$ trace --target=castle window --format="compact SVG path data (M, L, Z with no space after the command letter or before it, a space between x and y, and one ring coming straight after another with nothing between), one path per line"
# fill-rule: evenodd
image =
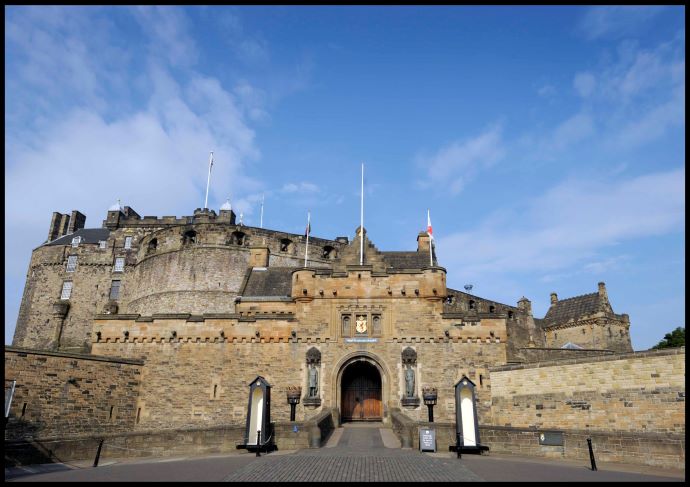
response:
M325 246L323 249L322 253L322 257L325 259L334 259L336 256L336 249L331 246Z
M483 386L483 375L481 374L480 373L479 378L480 386Z
M475 301L473 300L469 300L469 310L473 310L476 309Z
M113 271L114 272L123 272L124 270L125 260L123 257L119 257L115 259L115 265Z
M76 268L77 262L77 256L75 255L69 255L68 258L67 263L66 272L74 272Z
M508 318L511 319L512 319L514 315L513 312L514 311L509 311L508 314Z
M121 281L119 280L113 280L111 284L110 294L110 298L111 300L115 300L119 299L120 289L121 285Z
M292 242L290 239L284 238L280 240L280 251L283 252L288 252L292 250Z
M183 234L183 245L187 245L196 243L196 239L197 235L195 231L191 230L187 231Z
M244 245L246 242L246 237L244 233L239 231L237 231L232 233L231 242L232 244L237 245Z
M81 242L81 239L83 239L79 236L75 237L74 237L71 242L72 247L78 247Z
M583 327L582 332L582 334L586 334L586 331Z
M489 308L489 312L492 313L496 312L495 311L495 306L491 305Z
M131 249L132 243L132 237L130 236L126 236L125 239L124 248L127 249Z
M154 238L148 243L147 252L148 253L152 253L156 251L157 247L157 240L158 239Z
M61 294L61 300L69 300L71 295L73 285L73 281L64 281L63 284Z
M99 249L106 249L106 245L108 243L104 240L99 240Z

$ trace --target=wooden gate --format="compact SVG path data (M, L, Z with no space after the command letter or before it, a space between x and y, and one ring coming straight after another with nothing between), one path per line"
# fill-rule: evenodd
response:
M381 377L376 367L366 362L357 362L347 367L343 374L342 381L342 402L341 415L342 421L382 421Z

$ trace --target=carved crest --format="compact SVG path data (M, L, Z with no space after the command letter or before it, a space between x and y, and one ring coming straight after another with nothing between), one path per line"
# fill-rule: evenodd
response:
M403 365L410 365L415 366L417 359L417 354L415 350L410 347L406 347L402 352L402 361Z
M309 364L316 364L316 365L320 364L321 360L321 352L317 349L314 346L307 351L306 356L306 363Z

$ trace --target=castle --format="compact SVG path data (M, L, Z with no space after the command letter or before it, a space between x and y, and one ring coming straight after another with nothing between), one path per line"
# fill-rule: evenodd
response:
M68 397L72 386L87 392L70 403L82 413L80 427L42 409L41 435L64 438L70 426L87 435L106 428L110 435L197 429L219 424L240 428L247 417L247 387L258 375L272 386L272 419L278 423L276 438L289 443L290 430L279 427L294 420L322 428L325 416L336 424L346 421L381 421L394 427L399 434L415 435L413 425L428 421L422 397L430 390L439 398L433 414L438 424L452 424L456 419L454 389L463 379L474 384L477 418L485 439L498 452L509 428L664 432L684 436L684 421L674 408L662 427L657 417L612 418L610 405L621 406L610 393L621 386L605 372L660 358L676 362L685 355L632 352L629 315L614 312L602 281L595 292L565 299L551 293L551 305L544 318L533 318L530 301L524 297L513 306L446 287L446 271L437 260L432 240L425 231L416 236L416 251L379 251L360 226L353 240L308 237L240 224L228 203L219 210L197 209L191 217L141 217L130 207L111 206L101 228L85 229L86 216L76 210L70 214L53 213L46 242L33 250L12 347L6 347L6 378L27 376L32 354L55 364L71 364L50 384ZM589 413L572 418L572 399L579 394L577 384L558 393L548 390L580 373L584 363L590 376L601 375L592 397L584 395ZM648 396L652 387L634 397L639 407L666 397L677 399L679 369L671 367L675 374L660 396ZM547 363L561 375L524 380L534 369ZM94 363L108 384L78 386L98 382L80 361ZM293 419L280 398L298 396L300 404ZM536 414L528 398L526 411L516 398L521 386L524 396L539 402ZM37 391L22 390L17 378L18 404ZM13 440L27 439L17 419Z

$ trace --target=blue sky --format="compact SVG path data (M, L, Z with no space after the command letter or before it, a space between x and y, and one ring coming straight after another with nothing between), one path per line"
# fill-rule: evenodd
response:
M88 228L100 227L109 206L119 199L142 215L189 215L204 202L209 150L216 153L208 205L217 210L228 197L246 224L258 226L261 196L265 195L264 227L302 233L310 210L313 235L323 237L352 236L359 223L359 170L365 162L365 228L379 250L413 250L430 208L440 262L447 269L449 286L459 289L470 282L476 295L514 305L523 295L532 300L535 317L545 316L551 291L563 298L597 291L597 282L604 280L615 312L630 314L633 348L648 349L675 327L684 326L685 306L685 7L55 7L5 7L5 231L5 343L11 343L32 248L45 242L52 211L86 213Z

